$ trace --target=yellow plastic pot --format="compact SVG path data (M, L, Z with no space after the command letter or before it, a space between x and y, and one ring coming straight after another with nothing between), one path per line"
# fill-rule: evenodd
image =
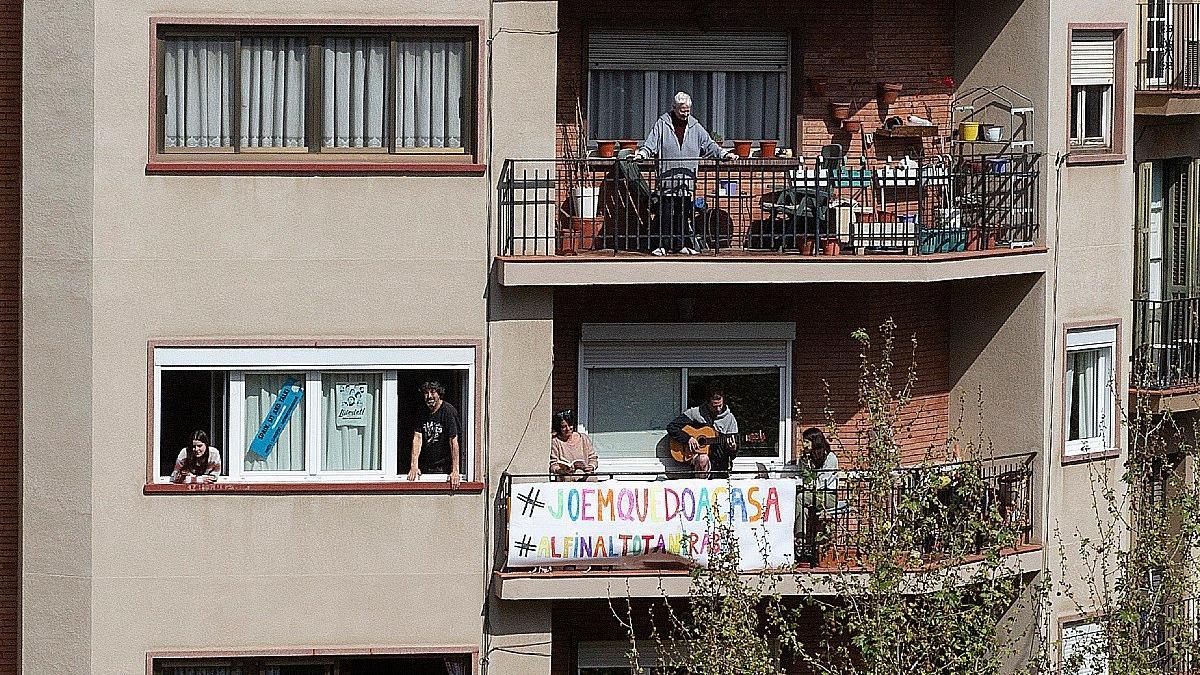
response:
M970 142L978 140L980 131L980 123L976 122L961 122L959 129L960 140Z

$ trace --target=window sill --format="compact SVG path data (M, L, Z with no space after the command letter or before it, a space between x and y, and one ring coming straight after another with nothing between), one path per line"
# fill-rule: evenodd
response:
M1097 149L1089 149L1077 148L1069 151L1066 161L1068 165L1087 165L1123 163L1127 158L1124 152L1115 152L1109 148Z
M1120 448L1111 448L1106 450L1076 454L1062 454L1061 459L1061 465L1066 466L1076 464L1081 464L1096 461L1114 459L1119 457L1120 453Z
M162 494L350 494L363 493L390 494L397 493L481 493L486 487L481 481L468 482L464 480L457 489L452 489L447 482L376 481L372 482L229 482L181 484L173 483L148 483L143 486L143 495Z
M357 159L330 160L326 159L232 160L213 158L164 159L160 155L146 163L146 175L223 174L343 175L483 175L486 165L472 161L396 160L376 161Z

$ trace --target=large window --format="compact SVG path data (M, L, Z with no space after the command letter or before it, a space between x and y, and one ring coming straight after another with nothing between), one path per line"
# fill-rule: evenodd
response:
M1064 624L1061 629L1061 665L1060 672L1064 675L1108 675L1107 651L1102 627L1099 623L1088 621L1077 621Z
M1070 143L1075 148L1097 151L1115 151L1118 146L1117 136L1120 127L1117 123L1123 113L1119 105L1121 91L1117 85L1123 86L1123 69L1118 59L1121 32L1113 30L1072 29L1070 41L1070 89L1069 112Z
M465 480L472 474L475 359L474 347L368 347L306 348L164 347L154 349L154 443L157 460L156 482L171 482L182 449L190 446L195 430L204 431L219 455L221 469L217 481L366 481L400 479L408 474L414 433L427 409L421 390L423 383L436 380L445 389L441 401L459 413L460 476ZM426 474L424 480L444 480L446 476Z
M1067 332L1066 349L1065 416L1066 440L1065 455L1075 456L1106 452L1113 447L1114 409L1114 357L1116 350L1116 330L1113 326L1072 330Z
M219 153L359 153L464 153L471 150L475 103L475 37L472 32L454 29L377 29L369 27L287 28L273 29L159 25L158 30L159 63L158 96L158 152Z
M683 409L704 404L705 388L717 381L724 387L727 404L739 422L739 464L786 461L790 412L790 350L795 331L794 324L693 324L585 324L582 335L579 378L580 422L590 434L604 467L614 469L655 469L672 466L664 428Z
M594 31L589 34L588 119L590 139L641 139L659 116L671 109L675 93L683 90L693 97L693 113L710 133L722 135L725 139L774 140L785 141L787 132L790 43L787 33L717 31L703 32Z

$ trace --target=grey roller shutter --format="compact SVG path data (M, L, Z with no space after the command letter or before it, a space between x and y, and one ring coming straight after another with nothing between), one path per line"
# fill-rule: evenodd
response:
M787 33L736 31L685 31L665 32L594 30L589 34L588 51L589 67L593 69L620 70L744 71L787 72L789 59L790 38Z

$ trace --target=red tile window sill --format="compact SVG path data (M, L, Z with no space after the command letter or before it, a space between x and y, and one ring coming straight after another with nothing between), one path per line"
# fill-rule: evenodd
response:
M170 483L149 483L143 486L143 494L184 494L201 495L232 494L345 494L368 493L386 494L401 493L433 493L440 494L463 493L480 493L485 489L484 482L462 482L457 489L452 489L447 482L415 482L381 481L376 482L229 482L180 484Z
M149 175L221 174L339 175L483 175L486 167L480 163L454 162L392 161L348 161L344 162L322 161L247 161L177 160L165 161L158 160L147 162L145 171Z

